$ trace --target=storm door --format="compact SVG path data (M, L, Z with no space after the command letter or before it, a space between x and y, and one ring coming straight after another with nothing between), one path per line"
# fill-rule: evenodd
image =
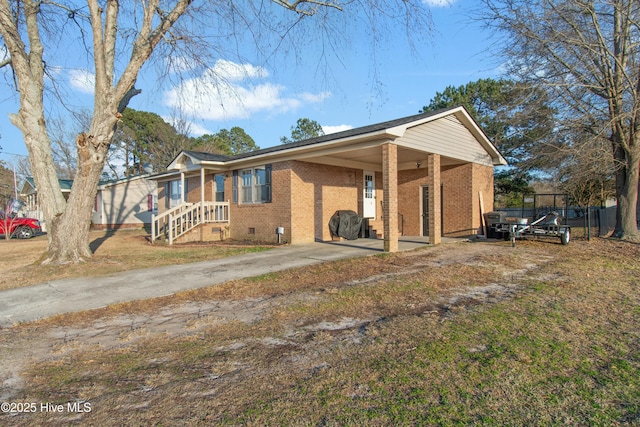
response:
M376 216L375 184L375 173L370 171L364 171L363 194L363 218L375 218Z

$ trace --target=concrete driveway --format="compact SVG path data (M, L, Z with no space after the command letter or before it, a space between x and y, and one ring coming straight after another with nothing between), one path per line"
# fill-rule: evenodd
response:
M374 239L359 239L354 241L314 243L279 247L259 253L247 254L203 262L129 271L101 277L82 278L57 280L42 284L8 290L0 292L0 327L8 327L18 323L36 320L60 314L99 308L116 303L170 295L181 291L209 286L240 278L251 277L273 272L347 258L371 255L383 252L383 241ZM399 250L409 250L426 245L429 239L422 237L404 237L399 242ZM446 241L458 241L461 239L449 239Z

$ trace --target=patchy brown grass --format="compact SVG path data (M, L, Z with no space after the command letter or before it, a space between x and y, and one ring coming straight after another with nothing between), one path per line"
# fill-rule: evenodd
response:
M47 246L47 237L43 235L27 240L0 240L0 290L32 285L52 280L77 277L93 277L123 271L174 264L204 261L252 251L264 250L266 246L217 244L186 244L169 246L162 243L151 245L148 240L148 234L143 230L123 230L115 232L92 231L90 237L94 258L87 262L75 265L37 265L43 259Z
M1 360L29 360L12 379L13 389L1 388L7 401L64 404L79 401L91 403L91 413L0 414L0 423L66 425L78 422L95 425L322 425L640 425L640 278L640 245L597 239L591 242L577 241L566 247L547 241L519 242L515 249L503 242L444 245L406 253L339 261L257 277L141 303L129 303L88 314L68 316L3 330L0 339Z

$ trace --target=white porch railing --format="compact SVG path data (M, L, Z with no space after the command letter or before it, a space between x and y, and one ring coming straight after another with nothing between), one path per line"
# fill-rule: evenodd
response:
M228 202L215 202L185 203L175 207L156 216L152 216L151 227L151 234L152 242L161 238L166 238L170 246L175 239L183 235L203 223L229 223L229 209L230 203Z

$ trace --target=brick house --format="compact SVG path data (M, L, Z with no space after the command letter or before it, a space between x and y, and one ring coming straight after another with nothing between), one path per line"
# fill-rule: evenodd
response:
M332 240L328 224L336 210L353 210L366 219L372 236L384 238L385 251L397 251L398 236L428 236L431 243L438 244L442 236L467 236L476 234L481 226L481 202L487 211L493 208L493 167L507 162L462 106L417 115L234 156L188 151L181 152L170 164L167 172L153 177L158 183L158 214L152 222L153 238L168 236L169 240L212 240L229 237L240 240L281 241L294 243Z

